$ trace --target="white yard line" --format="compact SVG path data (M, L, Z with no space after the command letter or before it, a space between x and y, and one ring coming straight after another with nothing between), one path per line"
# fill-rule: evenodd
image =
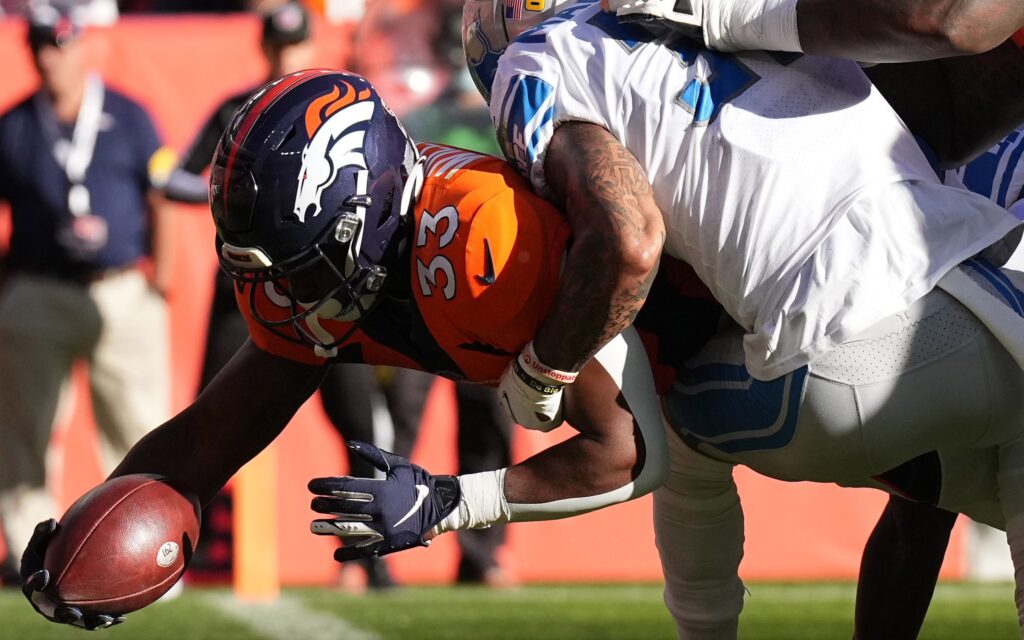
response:
M341 618L305 607L299 599L284 595L269 603L246 603L238 601L231 593L209 593L202 596L204 602L220 612L248 626L256 636L270 640L291 640L313 638L320 640L381 640L380 636L373 632L356 627Z

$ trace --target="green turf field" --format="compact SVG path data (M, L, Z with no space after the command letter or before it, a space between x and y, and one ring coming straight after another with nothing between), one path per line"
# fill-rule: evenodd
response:
M674 639L674 628L661 603L660 587L652 585L565 586L536 586L500 591L472 588L405 588L385 595L353 596L325 589L288 589L275 605L239 605L226 590L190 588L178 599L132 614L125 625L100 632L108 640L220 640L224 639L285 640L447 640L475 638L490 640L530 639L587 640ZM847 640L851 637L854 588L851 584L754 584L750 588L740 630L742 640ZM926 639L1012 640L1018 638L1010 584L946 584L940 584L921 638ZM37 617L16 591L0 591L0 638L14 640L42 640L85 637L79 631L50 624Z

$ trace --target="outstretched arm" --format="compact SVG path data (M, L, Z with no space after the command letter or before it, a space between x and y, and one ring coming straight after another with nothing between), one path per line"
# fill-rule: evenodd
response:
M284 427L298 408L313 392L322 376L323 368L299 364L262 352L248 340L193 404L145 437L133 447L110 477L139 473L152 473L165 476L177 485L195 492L204 506L239 468L269 444ZM24 555L22 566L22 591L35 610L49 620L91 630L109 627L124 621L124 616L95 614L70 605L53 603L47 593L52 587L50 573L43 568L47 545L57 531L58 523L52 519L38 524Z
M495 523L565 518L645 495L661 484L668 466L660 411L644 348L634 330L630 329L603 348L583 370L578 380L566 394L567 419L580 433L508 468L459 476L436 476L402 458L359 442L351 447L385 473L383 481L349 477L314 479L310 484L313 510L331 517L312 522L313 533L337 535L348 541L334 556L342 561L373 555L382 555L426 544L429 538L446 531L485 527Z
M979 53L996 47L1024 25L1024 3L1014 0L692 0L688 11L677 11L677 0L603 0L605 8L616 10L621 20L661 19L687 34L703 37L708 47L722 51L767 50L811 53L875 63L919 61Z
M237 470L261 451L281 432L301 405L316 390L325 368L301 364L265 353L248 340L189 407L150 433L135 445L113 473L112 477L136 473L155 473L169 477L194 491L205 506Z
M805 52L853 59L865 62L906 62L980 53L997 47L1024 25L1024 3L1014 0L798 0L796 7L800 43Z
M568 389L566 401L566 418L578 434L506 469L459 476L462 496L458 509L439 524L437 532L486 526L493 523L555 519L577 515L642 496L660 485L667 473L668 459L659 406L645 351L636 331L630 328L607 344L583 370L577 382Z

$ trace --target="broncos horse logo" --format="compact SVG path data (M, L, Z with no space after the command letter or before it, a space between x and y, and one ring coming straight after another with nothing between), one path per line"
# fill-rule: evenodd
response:
M343 82L343 87L335 86L331 92L312 101L306 110L305 125L309 141L302 151L302 164L298 179L298 186L293 212L303 224L307 216L316 217L322 210L320 199L324 189L332 184L341 170L347 167L356 167L363 170L367 169L364 153L364 140L367 128L375 110L375 102L367 99L371 94L370 88L358 91L347 82Z

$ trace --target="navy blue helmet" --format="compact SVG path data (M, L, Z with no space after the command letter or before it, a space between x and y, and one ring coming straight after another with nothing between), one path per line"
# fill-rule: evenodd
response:
M219 263L234 279L250 284L250 307L256 320L280 335L308 343L328 352L349 336L313 335L310 318L328 318L354 322L353 329L368 314L385 285L389 268L401 268L395 261L405 245L407 215L421 180L421 163L413 142L367 80L354 74L327 70L308 70L282 77L259 88L236 113L221 138L212 162L210 201L217 231ZM291 311L283 318L270 319L261 315L254 300L258 286ZM289 324L295 329L295 336L282 329Z

